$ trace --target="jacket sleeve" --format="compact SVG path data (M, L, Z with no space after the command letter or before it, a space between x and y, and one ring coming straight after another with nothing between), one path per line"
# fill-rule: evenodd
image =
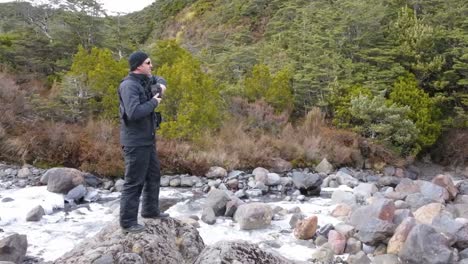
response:
M123 104L128 120L134 121L145 117L151 114L154 110L158 104L157 100L153 98L143 103L140 103L140 94L139 89L137 85L129 82L123 82L119 88Z

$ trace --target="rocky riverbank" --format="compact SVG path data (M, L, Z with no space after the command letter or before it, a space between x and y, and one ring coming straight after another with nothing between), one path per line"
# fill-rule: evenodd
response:
M302 260L314 263L421 263L467 263L468 233L468 182L456 175L442 174L429 181L417 168L401 168L387 167L380 173L343 168L336 170L325 160L313 169L291 170L287 165L273 171L257 168L251 172L237 171L229 172L219 167L213 167L202 177L187 175L164 176L161 183L174 188L183 187L190 190L197 197L184 202L179 199L168 203L166 207L176 204L169 209L172 216L204 233L224 226L225 233L231 228L232 234L245 233L268 234L269 238L251 241L262 248L243 247L255 251L283 253L292 245L300 245L302 251L308 250L307 257ZM10 202L16 197L2 197L2 190L45 185L50 192L60 193L69 210L74 210L84 204L98 202L108 194L118 192L122 185L121 181L104 180L76 170L64 168L41 170L31 167L16 168L2 165L0 169L0 204ZM18 247L16 255L0 254L0 260L23 262L26 252L24 247L27 235L1 233L3 238L1 244ZM23 217L27 220L39 222L44 217L57 211L36 208ZM148 253L154 248L144 248L136 253L146 263L155 257ZM87 254L93 249L80 247L85 256L95 256L82 261L93 263L99 259L98 254ZM107 256L109 263L121 263L121 256L107 254L105 246L101 253ZM222 263L214 259L210 262L206 255L196 255L204 263ZM319 203L326 206L316 210L308 210L310 206ZM0 219L1 228L7 231L10 224ZM127 249L129 255L134 253L134 246ZM287 261L291 264L300 260L294 258ZM186 208L175 213L173 208ZM249 263L240 258L240 263ZM123 242L113 239L116 244Z

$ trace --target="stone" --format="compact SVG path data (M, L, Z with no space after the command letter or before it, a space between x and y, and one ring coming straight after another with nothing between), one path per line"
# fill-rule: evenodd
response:
M255 181L259 182L266 183L267 179L267 176L269 172L267 169L260 167L256 167L252 172L255 178Z
M328 162L329 161L325 158L315 167L315 171L317 171L319 173L323 173L330 174L334 169L332 164Z
M424 181L420 180L419 180L415 183L419 185L421 194L426 197L432 200L440 203L444 203L449 200L450 196L448 191L444 188L431 182Z
M365 220L365 225L360 225L355 236L358 239L362 242L367 244L374 245L379 244L377 243L385 241L391 237L394 232L395 228L394 224L390 222L382 220L378 218L373 217L366 221Z
M326 243L312 253L312 259L314 262L312 263L333 263L334 259L334 253L329 244L330 243Z
M397 255L389 254L382 254L384 255L379 255L374 257L372 261L373 264L400 264L402 263L399 259Z
M57 264L93 263L94 260L105 255L113 256L115 263L137 263L133 261L141 261L139 263L155 263L176 264L193 263L203 250L204 246L203 240L194 226L185 224L178 220L170 217L162 219L142 219L145 226L145 231L137 234L131 234L123 235L117 220L104 227L96 236L87 239L70 251L53 262ZM96 254L89 254L92 250Z
M425 223L423 224L431 225L434 218L441 213L444 209L444 205L443 205L439 203L432 203L421 207L413 213L416 220L420 223Z
M216 223L216 217L214 212L212 208L210 207L205 207L202 212L201 219L204 222L210 225L212 225Z
M449 194L449 199L452 200L456 197L458 193L458 189L455 186L451 177L447 175L441 174L438 175L432 179L432 183L433 183L441 187L446 189Z
M65 194L75 187L81 184L84 184L84 177L82 172L78 170L71 168L53 168L48 170L45 174L47 179L48 179L47 184L47 190L51 192Z
M336 217L345 217L349 216L352 210L352 207L346 204L340 203L332 210L331 215L331 216Z
M346 243L345 252L343 253L354 254L355 254L361 251L362 249L362 244L360 241L356 239L351 237L352 238L347 239Z
M181 184L181 179L178 177L174 177L170 179L169 184L170 187L179 187ZM216 188L219 184L216 182L215 181L216 186Z
M314 215L298 222L294 230L294 234L297 239L307 240L312 238L314 236L317 229L318 218Z
M361 183L353 189L353 192L355 196L359 196L363 198L364 199L366 199L370 197L375 193L379 191L378 190L377 186L373 183Z
M350 255L348 258L347 263L350 264L370 264L372 263L368 256L367 256L362 250L354 255Z
M388 243L387 252L389 254L393 254L398 255L401 249L402 249L405 242L409 233L416 224L416 220L414 218L410 217L403 220L403 221L397 228L395 232L391 238Z
M393 222L396 226L400 225L403 221L404 220L409 217L414 217L413 213L408 209L397 209L393 218Z
M334 226L331 224L326 224L324 225L319 227L317 231L317 234L325 237L328 237L329 232L332 230L334 230Z
M65 195L64 199L65 201L78 203L81 199L85 197L87 193L87 189L81 184L72 189Z
M0 240L0 261L8 261L16 263L23 263L27 250L28 243L26 235L22 235L15 233L7 236Z
M21 169L18 172L17 177L20 178L27 178L32 175L31 170L30 172L29 168L25 167Z
M333 192L331 198L332 204L345 204L351 207L352 207L356 206L357 202L355 195L353 193L346 191L344 191L339 189L334 191Z
M211 179L224 178L227 176L227 172L224 168L216 166L212 166L205 175L208 179Z
M402 262L432 264L452 263L455 257L453 252L450 247L447 238L430 226L425 224L417 224L410 232L399 254L399 256Z
M355 178L341 170L336 174L336 178L339 184L342 185L346 185L352 188L353 188L359 185L359 181Z
M257 245L248 243L244 241L219 241L212 245L205 248L200 254L193 264L220 264L229 263L234 264L261 263L284 264L290 264L291 261L273 252L263 250ZM161 264L165 262L157 262Z
M409 203L410 208L412 211L416 211L419 208L425 205L435 202L431 199L427 197L420 193L415 193L413 194L409 194L405 199L405 201L408 205Z
M122 192L124 184L125 184L125 180L121 179L119 179L115 182L114 186L116 190L116 191L121 192Z
M26 221L31 221L35 222L40 221L45 214L45 212L42 206L41 207L40 205L35 207L29 211L26 217Z
M205 202L205 206L208 207L212 208L215 214L215 216L224 216L226 211L226 207L227 203L231 200L227 193L225 191L216 189L212 189L208 194L206 199Z
M238 207L237 211L234 215L234 219L239 225L240 229L245 230L259 229L267 227L271 224L271 220L273 215L271 207L266 204L262 203L251 203L249 204L244 204Z
M331 230L328 235L328 242L330 245L335 254L339 255L343 254L346 246L346 237L343 235L334 230Z
M300 213L294 213L291 217L289 223L290 227L294 229L299 221L305 219L306 216L304 214Z
M281 176L276 173L268 173L267 175L267 179L265 184L268 186L275 186L280 184L281 182Z
M341 223L334 226L335 230L343 235L347 238L354 236L356 230L354 226L342 223Z
M301 173L303 172L294 171L292 177L293 183L296 188L300 190L301 194L305 195L314 196L320 195L322 180L322 179L319 174Z

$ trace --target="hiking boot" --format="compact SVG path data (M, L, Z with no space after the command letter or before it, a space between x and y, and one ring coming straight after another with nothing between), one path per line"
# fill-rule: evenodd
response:
M169 217L169 214L167 213L158 213L160 214L148 215L142 215L143 218L149 218L156 219L165 218Z
M126 234L131 233L139 233L144 231L145 229L145 227L143 225L138 224L125 228L122 227L123 234L124 233Z

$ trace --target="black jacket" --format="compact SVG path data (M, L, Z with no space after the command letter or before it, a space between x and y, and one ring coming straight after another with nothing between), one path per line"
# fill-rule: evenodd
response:
M154 144L155 140L155 132L156 126L154 109L158 106L158 101L152 97L150 85L153 78L150 78L144 75L130 73L121 83L118 89L120 105L119 107L121 127L120 132L120 141L122 146L146 146Z

